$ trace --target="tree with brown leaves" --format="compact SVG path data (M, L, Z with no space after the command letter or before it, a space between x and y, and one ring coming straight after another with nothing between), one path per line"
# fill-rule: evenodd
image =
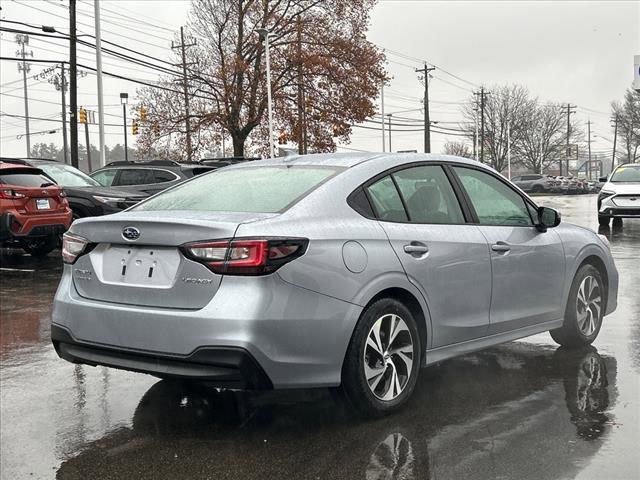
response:
M193 0L188 29L195 44L186 51L189 66L190 124L194 134L192 144L194 152L201 153L220 141L221 131L232 138L234 156L244 156L246 146L255 152L268 152L265 46L256 29L266 28L271 32L270 41L271 77L275 136L307 146L310 151L335 151L335 140L349 141L351 126L375 114L374 102L381 83L386 80L383 52L366 39L370 11L376 0ZM185 116L184 99L178 87L179 77L163 78L164 89L146 87L138 91L140 101L149 111L149 128L143 128L138 141L139 148L144 149L163 142L172 144L171 150L185 150Z

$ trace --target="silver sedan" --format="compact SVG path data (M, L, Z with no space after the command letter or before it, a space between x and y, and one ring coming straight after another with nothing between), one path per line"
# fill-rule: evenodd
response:
M605 316L617 308L618 275L606 239L587 229L563 223L555 210L537 206L527 195L487 166L458 157L415 154L323 154L250 162L224 168L180 184L119 214L75 221L63 242L64 272L55 299L52 321L52 339L59 356L69 361L143 372L161 377L196 380L219 387L251 389L309 387L337 387L362 411L378 414L398 409L411 396L421 367L482 348L546 331L559 343L572 348L594 342Z

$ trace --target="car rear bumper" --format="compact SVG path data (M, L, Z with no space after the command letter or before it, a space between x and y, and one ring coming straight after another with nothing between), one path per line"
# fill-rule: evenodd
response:
M176 377L207 382L219 387L245 389L269 389L273 387L269 378L251 355L242 348L199 347L188 355L168 355L116 348L76 341L68 329L58 325L52 325L51 330L52 342L58 355L69 362L92 365L100 365L132 371L152 374L162 377Z
M24 239L57 235L63 234L69 227L71 223L71 211L67 209L65 213L60 213L44 215L22 215L15 212L10 212L2 214L1 225L1 234L3 239L9 238Z
M54 302L52 316L52 329L64 328L71 339L54 339L59 355L67 360L92 365L100 365L153 374L198 379L227 387L230 374L235 385L250 384L241 369L217 360L218 351L238 350L246 353L259 367L274 388L335 386L340 384L342 364L349 341L362 307L291 285L275 274L262 277L224 277L214 297L204 308L196 310L144 307L92 300L80 297L73 283L70 266L66 265ZM213 359L202 362L200 354ZM233 372L219 369L233 368Z

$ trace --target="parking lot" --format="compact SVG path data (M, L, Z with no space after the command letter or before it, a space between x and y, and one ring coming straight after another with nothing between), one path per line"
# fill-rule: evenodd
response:
M62 267L58 250L40 261L17 250L1 252L0 390L2 434L1 477L9 479L36 478L169 478L414 479L472 478L477 479L640 478L640 460L637 453L640 435L640 221L626 220L622 228L599 230L608 236L620 275L618 309L605 320L593 348L576 351L559 350L547 333L448 361L427 369L419 379L414 396L402 412L377 420L364 420L353 414L328 389L253 393L225 392L174 384L145 375L70 364L58 358L49 340L51 305ZM596 195L536 197L537 203L559 209L565 220L597 230Z

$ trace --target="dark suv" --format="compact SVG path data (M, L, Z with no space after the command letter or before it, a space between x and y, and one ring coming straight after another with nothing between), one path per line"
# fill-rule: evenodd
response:
M104 167L92 173L91 177L105 187L113 187L123 190L149 195L154 194L192 177L214 170L220 166L211 166L198 163L186 163L182 164L172 161L155 160L144 162L126 162L122 161L109 163Z
M124 190L104 187L80 170L68 164L50 160L26 158L19 159L9 158L2 158L1 161L31 166L41 169L44 174L65 190L70 207L73 212L73 219L90 216L97 216L115 213L134 205L148 196L129 192Z

